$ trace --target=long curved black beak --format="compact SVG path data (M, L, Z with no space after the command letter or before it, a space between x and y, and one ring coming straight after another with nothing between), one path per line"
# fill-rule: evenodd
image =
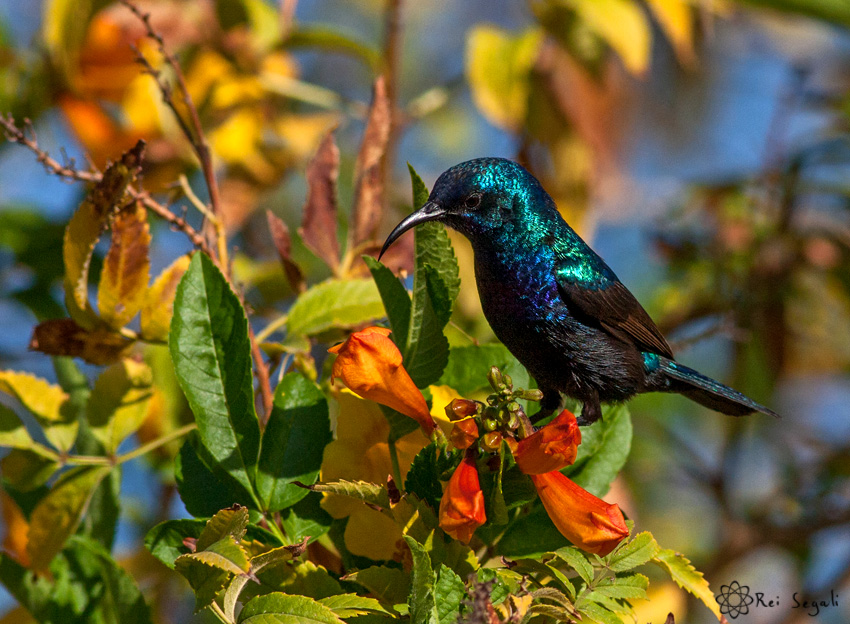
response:
M380 260L383 255L392 244L404 233L419 224L430 221L438 220L447 213L440 205L433 201L429 201L423 205L420 209L412 213L399 223L388 236L382 248L378 258Z

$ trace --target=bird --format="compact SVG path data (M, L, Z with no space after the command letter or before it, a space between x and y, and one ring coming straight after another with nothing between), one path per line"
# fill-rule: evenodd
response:
M621 403L638 394L650 392L678 393L717 412L739 417L756 412L778 417L777 413L741 393L676 361L668 342L643 307L598 254L567 224L538 180L521 165L509 159L489 157L470 160L451 167L438 177L426 203L401 221L387 237L378 258L405 232L424 222L440 222L464 235L473 245L475 275L483 312L496 336L533 377L542 393L539 412L532 419L537 422L560 409L565 395L581 402L580 424L588 426L602 417L601 403Z

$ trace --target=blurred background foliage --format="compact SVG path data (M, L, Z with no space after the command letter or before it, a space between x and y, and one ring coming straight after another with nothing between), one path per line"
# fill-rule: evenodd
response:
M850 590L850 118L850 5L842 0L442 0L427 3L398 0L196 0L139 2L180 62L214 155L224 223L236 253L231 261L259 331L287 311L299 281L285 278L267 224L268 209L297 231L306 192L305 167L328 129L335 128L340 148L340 206L354 202L355 164L375 76L384 74L392 121L381 174L385 188L381 235L410 209L405 160L413 163L429 184L449 165L486 154L516 158L538 175L569 222L588 239L642 301L672 341L681 360L736 386L784 415L783 420L725 418L672 396L642 396L632 403L637 433L629 462L610 497L669 547L686 552L715 588L734 579L780 601L780 607L753 609L745 621L788 623L813 621L790 597L817 598ZM184 173L194 188L204 187L191 148L162 102L157 86L137 65L135 46L156 71L170 71L127 7L107 0L0 1L0 110L32 121L42 147L69 164L100 169L143 138L148 142L143 187L184 212L190 204L177 180ZM0 152L0 366L56 378L48 360L26 351L30 328L39 320L63 316L61 243L64 227L84 190L47 175L29 152L5 143ZM170 477L174 446L126 467L116 548L123 565L138 579L160 622L188 622L192 608L182 587L165 578L140 547L140 536L157 521L185 514ZM492 340L473 287L471 249L455 236L464 281L449 340ZM711 615L685 605L683 595L660 584L637 621L661 622L672 609L680 622L710 621ZM151 272L155 275L191 246L184 237L152 218ZM185 406L165 392L155 400L138 440L150 439L185 419ZM311 285L330 274L295 235L290 255ZM850 600L820 612L817 622L847 622ZM15 507L6 505L5 547L15 549ZM195 228L203 228L201 215L185 212ZM14 610L3 622L22 621ZM165 355L152 348L149 362Z

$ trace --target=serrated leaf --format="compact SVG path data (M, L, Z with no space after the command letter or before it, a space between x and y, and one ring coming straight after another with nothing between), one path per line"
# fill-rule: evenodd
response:
M170 568L174 569L176 559L180 556L191 552L184 544L184 539L188 537L197 539L205 525L204 521L191 519L181 519L177 520L169 520L158 524L149 530L145 536L144 542L147 549L153 556Z
M68 451L75 441L78 430L78 423L68 402L69 396L59 387L29 373L6 370L0 372L0 391L9 394L21 403L36 419L41 426L49 442L62 452Z
M527 371L502 344L487 344L454 347L450 350L448 362L437 384L450 386L460 394L466 396L484 388L489 389L487 375L491 366L497 366L503 374L511 375L514 388L529 388L531 382Z
M634 574L632 575L606 578L602 581L592 591L609 598L621 600L635 600L647 598L646 591L649 584L649 579L645 576L641 574Z
M102 372L95 383L89 399L86 412L92 435L101 443L108 454L113 454L124 439L138 430L147 416L149 402L152 395L153 374L147 364L129 359L123 359Z
M439 621L434 593L435 577L432 569L430 557L421 544L406 534L404 538L410 550L412 556L411 587L407 602L411 624L433 624Z
M467 34L466 59L466 73L474 103L486 118L495 125L511 130L519 129L526 119L531 83L530 78L544 34L537 28L530 28L517 35L493 26L477 25Z
M344 619L376 613L391 616L393 614L382 606L379 601L371 597L365 597L351 593L329 596L318 600L319 603L330 609L339 617Z
M451 569L444 564L440 564L434 589L434 594L437 611L437 623L442 624L454 624L460 615L460 606L466 594L466 588L462 579Z
M437 444L433 442L418 452L413 460L407 474L404 485L404 490L415 495L430 505L434 510L438 509L443 493L440 477L447 470L457 463L459 455L447 449L440 449Z
M321 495L310 491L307 496L294 505L284 509L281 513L281 524L287 536L292 540L297 542L308 536L312 542L328 532L333 522L333 518L320 506Z
M168 267L162 271L145 294L140 316L140 331L143 339L149 341L167 341L173 312L174 299L178 285L189 266L191 256L185 255L179 257Z
M590 622L594 622L598 624L624 624L622 619L616 614L599 604L592 602L588 602L577 609L579 613L586 617Z
M250 564L246 552L236 541L233 537L229 535L211 544L207 544L204 551L181 555L175 562L175 569L185 576L184 571L192 567L197 563L233 574L241 574L250 571Z
M576 483L595 495L601 497L607 493L611 484L627 460L631 445L632 433L631 417L627 407L623 405L616 405L603 412L603 419L582 430L582 443L579 447L575 464L562 472L567 475Z
M76 529L91 499L94 490L111 469L108 465L74 468L63 475L53 486L50 491L36 506L30 517L29 540L26 548L34 570L45 570L52 559L62 548L66 540Z
M561 559L577 572L580 578L588 584L593 580L594 574L592 565L584 553L579 549L573 546L568 546L557 550L553 553Z
M609 568L615 572L624 572L633 569L646 563L658 553L659 547L653 536L648 532L642 532L627 543L619 547L607 557L607 563Z
M701 600L720 621L722 617L719 606L703 574L695 569L689 560L681 554L669 549L661 549L652 560L666 570L676 584Z
M338 480L331 482L320 482L313 485L311 489L318 492L338 494L357 499L367 503L386 508L389 507L389 501L387 493L384 487L377 484L361 481Z
M98 290L98 313L101 319L113 329L118 330L131 321L142 307L147 291L150 270L149 247L151 239L145 207L139 202L135 202L132 206L117 213L112 222L112 233L111 244L102 268Z
M355 582L367 589L371 593L387 604L394 605L406 602L410 591L410 575L399 568L391 568L384 566L374 566L345 575L347 576L343 579Z
M261 449L256 480L256 490L267 511L276 512L296 503L308 494L309 490L294 484L294 480L309 485L317 480L321 466L324 448L332 440L327 400L317 385L298 372L285 375L275 390L274 405L262 437Z
M217 557L212 553L201 553L205 556L202 560L193 554L181 555L175 562L175 570L185 577L195 593L195 611L197 612L209 605L221 591L232 574L241 574L240 567L228 562L227 557ZM226 569L222 566L227 566L232 569ZM233 541L233 546L238 547Z
M363 259L370 271L380 294L392 331L392 338L396 344L401 349L405 348L410 325L411 305L410 296L401 281L394 275L390 269L372 257L363 255Z
M252 368L247 320L241 304L220 272L204 253L196 253L177 289L169 343L176 376L196 418L200 440L218 466L234 478L250 493L258 459L260 434L254 403Z
M237 624L343 624L342 620L328 607L307 596L291 595L278 592L255 597L246 603L239 615Z
M382 317L385 311L376 284L370 279L354 279L342 280L332 279L313 286L300 296L290 310L287 325L288 331L295 334L312 335L334 328L343 328L355 326Z
M244 537L249 520L249 516L247 508L235 505L233 508L223 509L218 512L207 522L196 543L196 552L204 551L212 544L229 536L238 542Z
M547 552L554 551L569 544L568 540L562 535L554 525L542 505L535 508L528 514L511 523L498 543L497 548L497 553L509 558L538 557Z

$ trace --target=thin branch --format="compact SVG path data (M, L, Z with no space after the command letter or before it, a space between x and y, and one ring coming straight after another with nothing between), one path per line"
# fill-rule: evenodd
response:
M382 162L382 172L384 193L383 195L384 211L388 204L389 193L387 191L391 184L397 144L400 136L401 124L401 116L398 105L398 85L400 69L400 60L402 44L402 0L387 0L385 15L383 59L383 74L386 81L386 91L390 114L390 127L388 139Z
M63 164L51 157L48 151L42 149L38 144L35 132L29 119L24 119L24 129L19 128L11 116L0 115L0 125L7 140L22 145L34 153L38 162L42 164L47 172L65 180L97 184L102 180L102 174L98 171L93 169L88 171L80 170L75 168L73 159L69 159ZM204 237L183 218L176 215L167 207L153 199L148 192L129 185L127 191L133 199L139 201L150 211L170 223L173 228L184 233L194 246L213 256Z

